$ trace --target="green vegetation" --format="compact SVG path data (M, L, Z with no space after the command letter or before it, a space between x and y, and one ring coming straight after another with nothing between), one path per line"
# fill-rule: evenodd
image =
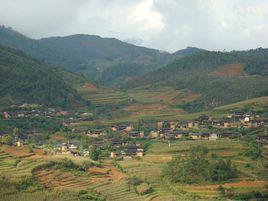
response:
M144 86L149 86L152 88L157 88L165 86L170 86L180 90L189 90L196 93L202 94L202 96L192 102L181 104L181 107L186 110L191 112L205 109L250 98L267 95L267 90L264 86L268 85L268 81L266 73L268 60L267 61L268 50L262 48L254 50L237 52L235 51L228 53L203 51L176 61L162 68L155 71L128 81L124 88L130 88ZM225 74L225 70L234 70L227 77Z
M124 81L130 77L136 76L160 67L172 61L176 58L181 58L185 56L193 54L202 50L196 48L188 47L187 49L179 51L173 54L143 47L136 46L128 43L123 42L114 38L102 38L98 36L80 34L63 37L53 37L37 40L31 39L11 29L1 26L0 29L0 43L7 46L24 51L24 52L33 57L42 60L46 62L84 75L92 80L96 80L109 85L116 85L124 83Z
M99 158L101 153L100 149L95 146L93 146L90 152L90 158L95 161L99 160Z
M187 184L198 183L203 183L211 181L225 181L229 179L237 177L237 170L233 166L229 160L227 162L221 159L216 161L210 162L207 157L208 151L207 147L197 146L190 148L189 153L186 159L177 157L171 161L164 171L164 175L168 177L174 182L189 183Z
M68 107L74 107L86 105L86 103L75 90L62 79L62 74L60 74L54 68L36 60L32 59L20 52L6 48L0 45L0 71L1 75L6 75L1 78L0 83L0 103L1 107L6 106L13 104L34 103L41 104L47 106L56 106L65 108Z

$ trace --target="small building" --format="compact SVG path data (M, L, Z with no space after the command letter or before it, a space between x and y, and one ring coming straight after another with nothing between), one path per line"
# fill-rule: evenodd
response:
M23 147L23 145L22 140L21 142L20 140L16 142L16 146L19 147Z
M190 134L190 137L194 140L209 140L209 138L210 134L208 133L194 133Z
M125 154L128 156L135 156L137 153L137 148L135 144L130 144L132 145L128 145L125 150Z
M2 116L4 120L5 119L9 119L10 118L10 114L9 116L8 112L3 112Z
M129 133L128 131L128 135L127 133L128 137L133 138L143 138L144 136L144 132L142 131L130 131Z
M105 135L105 131L101 129L94 129L96 130L92 130L88 133L90 134L86 134L91 137L96 137L94 138L98 137L103 136Z
M117 139L115 138L111 140L111 146L115 148L119 148L125 145L125 142L120 139Z
M144 153L142 148L138 148L137 151L136 155L139 157L143 157Z
M218 137L221 138L229 138L233 137L233 133L230 131L226 131L218 133Z
M117 126L111 126L111 130L115 132L117 131Z
M151 131L149 137L152 138L158 138L159 136L159 131Z
M190 139L197 140L201 139L201 134L199 133L191 133L189 136L192 138Z
M117 156L116 152L111 152L110 154L110 158L116 158Z
M217 133L211 133L209 136L209 140L217 140L219 137Z

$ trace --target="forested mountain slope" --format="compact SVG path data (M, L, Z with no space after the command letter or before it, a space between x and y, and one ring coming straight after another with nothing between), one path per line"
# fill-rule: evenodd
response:
M83 100L80 96L70 85L83 79L72 74L72 73L57 69L27 56L22 52L5 47L0 46L0 73L1 77L0 82L0 105L3 106L12 104L33 103L49 106L67 108L84 106L88 104L87 102Z
M104 84L117 86L132 77L146 73L168 64L176 58L181 58L185 56L190 55L201 50L197 48L188 48L173 54L153 49L137 46L123 42L114 38L104 38L97 36L80 34L63 37L55 37L45 38L38 40L31 39L9 28L2 26L0 28L0 43L13 48L21 50L33 57L39 59L56 66L62 67L77 73L80 73L93 80L102 82Z
M167 66L145 75L137 77L129 81L125 86L125 88L132 88L144 86L151 88L155 88L165 86L171 86L181 90L187 90L202 94L199 99L191 103L184 104L183 107L190 111L194 111L215 106L238 101L249 98L267 95L268 93L268 49L259 48L255 50L245 51L217 52L203 51L190 56L185 57L172 63Z

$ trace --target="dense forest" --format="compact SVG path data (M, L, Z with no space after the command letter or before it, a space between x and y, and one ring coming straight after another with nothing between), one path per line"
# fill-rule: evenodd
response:
M0 105L3 106L12 104L33 103L41 104L47 106L53 106L65 108L66 107L75 107L88 105L88 103L82 99L79 95L68 83L79 82L76 76L71 73L62 71L43 63L33 59L27 56L23 53L6 47L0 46L0 73L1 77L0 84Z

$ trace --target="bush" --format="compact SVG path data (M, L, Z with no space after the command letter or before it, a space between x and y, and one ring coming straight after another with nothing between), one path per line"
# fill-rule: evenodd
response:
M2 143L8 145L10 145L10 147L13 143L13 137L10 135L6 135L2 137Z
M152 189L151 188L149 185L150 184L144 183L139 184L141 185L136 186L136 190L138 194L142 195L147 194L150 192L151 192Z
M144 182L139 178L136 176L131 176L133 177L129 177L128 180L128 184L135 186L137 186L141 184L142 183Z

